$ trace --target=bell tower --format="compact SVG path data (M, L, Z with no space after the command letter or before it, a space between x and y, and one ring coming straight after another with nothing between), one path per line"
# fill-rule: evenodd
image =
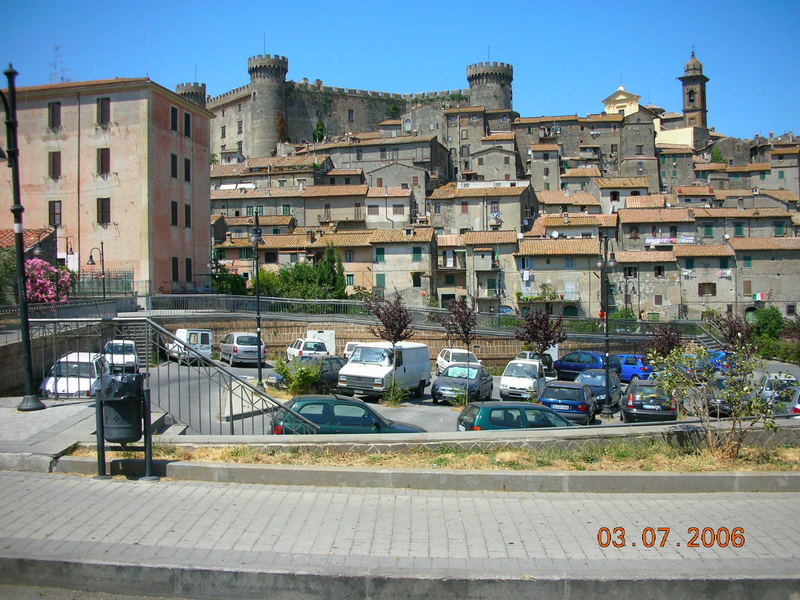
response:
M684 75L678 79L682 81L684 122L685 127L692 127L707 128L707 111L706 84L710 79L703 75L702 64L696 57L693 49L690 60L686 63Z

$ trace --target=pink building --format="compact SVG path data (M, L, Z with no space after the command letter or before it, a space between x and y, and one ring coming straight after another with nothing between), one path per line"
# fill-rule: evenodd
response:
M24 208L24 226L29 229L52 227L57 230L57 256L60 262L82 275L100 272L99 250L94 250L95 266L86 266L91 251L103 244L106 272L121 272L132 279L138 293L195 291L206 286L210 248L209 217L209 126L214 114L204 109L205 85L189 84L178 86L179 93L173 93L147 78L73 82L17 89L20 157L21 195ZM4 168L0 177L0 229L12 227L10 172Z

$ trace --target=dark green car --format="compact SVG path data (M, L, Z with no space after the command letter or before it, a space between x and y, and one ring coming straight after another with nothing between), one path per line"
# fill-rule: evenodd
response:
M495 401L477 402L468 404L460 414L457 421L457 431L466 431L516 429L551 427L574 427L574 423L566 419L553 410L538 404L523 402Z
M397 433L421 433L426 431L422 428L412 424L393 421L382 416L361 400L337 395L303 395L292 398L286 406L318 426L318 431L311 431L307 425L285 410L279 410L273 422L272 433L277 435L284 434L300 434L307 433L330 434Z

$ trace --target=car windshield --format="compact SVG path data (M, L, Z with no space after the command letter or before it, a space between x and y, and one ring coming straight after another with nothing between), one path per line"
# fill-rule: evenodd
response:
M303 348L304 350L315 351L327 352L327 349L324 343L320 342L305 342Z
M368 364L391 365L393 361L393 352L389 349L359 346L354 351L351 357L351 362L358 363Z
M657 386L636 386L633 391L634 396L637 400L646 398L650 399L657 398L660 400L665 400L666 398L663 392L659 390Z
M53 366L53 376L58 377L92 378L95 376L93 364L89 362L60 361Z
M514 362L508 364L502 376L510 377L514 377L534 379L537 378L537 368L535 365L522 363L512 363Z
M446 377L475 379L477 378L478 368L470 368L462 366L450 366L442 372L442 376Z
M240 336L236 339L236 343L240 345L251 345L258 346L258 340L257 336L245 335L247 336Z
M797 383L796 381L784 379L776 379L768 379L764 388L768 391L782 391L793 385Z
M590 385L601 386L605 386L605 375L601 373L581 373L575 380ZM609 376L609 383L614 379Z
M479 362L476 356L472 352L454 351L451 357L451 362Z
M111 354L135 354L135 346L132 344L112 343L108 343L105 348L105 352Z
M547 387L542 394L542 397L550 399L562 400L579 401L580 399L580 390L576 388L554 387Z

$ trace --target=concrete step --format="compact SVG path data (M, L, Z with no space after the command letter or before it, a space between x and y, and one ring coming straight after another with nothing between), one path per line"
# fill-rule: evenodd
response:
M169 426L163 431L158 434L159 435L169 437L173 436L184 435L189 426L180 423L176 423Z

